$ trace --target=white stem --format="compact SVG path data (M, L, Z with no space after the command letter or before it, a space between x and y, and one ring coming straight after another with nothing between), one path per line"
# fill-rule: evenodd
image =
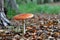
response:
M25 19L24 22L24 34L26 33L25 30L26 32L25 27Z

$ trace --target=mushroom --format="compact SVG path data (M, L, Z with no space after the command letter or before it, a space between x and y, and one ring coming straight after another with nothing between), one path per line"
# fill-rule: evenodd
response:
M25 19L28 19L33 17L35 15L31 14L27 13L29 14L21 14L14 16L14 19L17 20L23 20L24 22L24 35L26 33L25 30L26 32L25 27Z

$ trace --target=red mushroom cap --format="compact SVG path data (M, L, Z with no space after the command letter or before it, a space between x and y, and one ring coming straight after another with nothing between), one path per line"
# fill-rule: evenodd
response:
M13 19L18 20L22 20L26 19L31 18L35 15L31 14L20 14L13 17L15 18Z

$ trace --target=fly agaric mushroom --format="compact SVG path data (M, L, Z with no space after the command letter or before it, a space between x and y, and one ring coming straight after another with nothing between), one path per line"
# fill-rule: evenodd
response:
M35 15L31 14L27 13L29 14L21 14L14 16L14 19L17 20L23 20L24 22L24 35L25 33L25 19L28 19L33 17Z

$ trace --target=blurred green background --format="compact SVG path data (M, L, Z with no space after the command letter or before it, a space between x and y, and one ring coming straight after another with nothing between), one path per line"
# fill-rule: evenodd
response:
M13 16L17 15L17 14L20 14L20 13L32 13L35 14L35 13L37 14L37 13L58 14L60 13L60 5L57 4L60 4L58 3L60 0L58 1L58 0L53 0L53 1L52 0L39 0L37 1L37 0L16 0L17 4L19 5L19 11L20 11L20 13L17 13L15 12L16 11L11 8L11 7L7 7L8 10L8 13L7 13L8 18L10 18L10 19L13 18ZM57 2L57 3L56 2ZM55 4L56 3L56 4Z

